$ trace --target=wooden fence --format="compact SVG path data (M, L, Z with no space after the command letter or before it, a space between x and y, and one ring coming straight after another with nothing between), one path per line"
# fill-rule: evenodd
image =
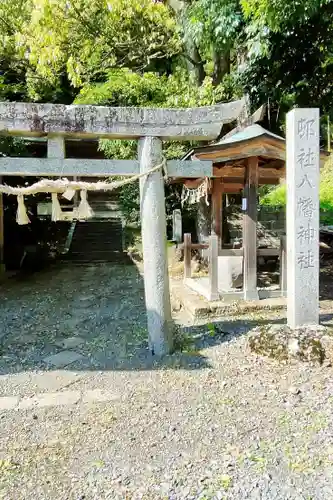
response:
M191 265L191 250L197 250L208 249L208 256L209 268L208 272L210 295L213 300L218 300L219 296L218 285L218 256L224 256L228 257L233 256L243 256L243 249L219 249L219 241L217 235L210 235L208 244L196 243L192 243L191 233L184 233L184 243L179 247L184 249L184 280L190 279L192 276ZM279 281L282 296L286 296L286 281L287 277L286 272L286 238L284 236L280 238L280 248L257 248L257 257L280 257L280 274Z

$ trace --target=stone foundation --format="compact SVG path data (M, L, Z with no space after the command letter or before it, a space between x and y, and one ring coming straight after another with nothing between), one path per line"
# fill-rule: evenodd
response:
M237 288L241 288L243 285L243 257L233 256L228 257L224 256L218 256L218 291L230 291Z
M257 354L267 356L282 361L298 360L304 362L321 365L325 362L327 364L333 364L333 336L329 335L327 329L321 326L312 326L300 328L296 330L292 330L286 325L266 325L256 327L250 334L248 340L248 344L251 351Z

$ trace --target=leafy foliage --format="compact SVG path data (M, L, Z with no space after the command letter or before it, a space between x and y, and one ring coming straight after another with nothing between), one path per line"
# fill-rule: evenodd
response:
M190 87L184 71L179 71L173 75L168 76L160 76L156 73L148 72L141 75L125 68L108 72L108 79L105 83L89 84L84 86L75 100L75 104L87 104L117 106L170 107L189 107L202 106L230 100L241 95L241 88L237 86L233 78L228 75L219 86L214 87L211 78L207 77L201 87ZM109 158L128 159L134 159L137 154L137 141L100 140L100 148ZM166 144L164 154L169 159L180 158L192 144L171 142Z
M321 221L324 223L328 223L332 224L333 220L333 165L332 160L328 160L321 172L320 187L320 201ZM276 208L282 208L286 206L287 194L286 184L283 184L275 188L271 188L267 194L260 199L260 204Z
M285 115L293 106L305 107L312 106L321 108L322 114L328 114L332 116L333 88L332 84L333 68L333 2L324 2L317 10L313 7L321 2L283 2L279 0L275 2L266 2L269 6L275 6L280 9L281 25L275 26L274 30L266 30L264 38L267 50L263 52L259 50L255 58L250 59L241 76L244 87L251 97L254 107L265 102L270 104L270 121L267 125L272 129L278 131L283 127ZM304 3L313 5L298 16L296 7L302 5L302 10ZM266 18L262 13L261 22ZM264 6L265 2L254 2L260 4ZM278 16L273 18L277 21Z
M177 35L177 27L167 8L162 3L155 3L150 0L77 0L56 0L32 0L31 18L25 24L21 39L26 45L29 51L29 61L36 68L37 72L51 82L55 81L56 76L65 70L73 86L80 86L82 82L101 79L111 68L126 66L138 69L148 68L152 60L171 56L179 51L179 39Z
M270 29L274 31L283 31L284 28L289 26L290 22L295 23L308 21L312 15L316 13L323 7L331 3L331 0L306 0L298 1L276 0L241 0L244 13L247 18L252 18L260 24L265 25Z
M243 22L243 15L239 0L195 0L188 11L189 23L191 27L194 38L197 44L207 50L213 45L219 48L219 50L228 49L233 45L235 37L238 35Z
M281 207L285 207L286 203L286 184L282 184L277 187L274 187L269 190L260 200L260 204L262 205L274 207L278 208Z

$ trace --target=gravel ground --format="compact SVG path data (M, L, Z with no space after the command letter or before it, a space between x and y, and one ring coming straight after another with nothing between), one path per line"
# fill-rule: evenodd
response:
M192 326L181 312L176 319L182 327L182 346L185 352L177 353L157 363L147 352L142 279L134 266L104 266L53 269L20 281L12 280L2 287L0 297L2 328L0 392L2 399L17 396L24 398L40 394L95 391L108 394L107 401L79 401L75 403L32 408L21 407L0 411L0 498L13 500L194 499L333 499L333 387L332 368L314 368L304 364L281 365L273 360L250 355L246 343L247 332L259 323L284 320L263 314L222 323ZM51 367L48 358L63 351L63 342L76 337L81 340L70 351L80 355L80 359L65 367ZM325 322L331 321L326 313Z

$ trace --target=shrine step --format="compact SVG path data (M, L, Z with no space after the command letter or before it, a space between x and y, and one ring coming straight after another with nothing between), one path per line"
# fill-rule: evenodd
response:
M72 262L82 263L101 262L123 263L123 264L131 262L128 256L125 252L111 251L101 252L95 251L97 252L82 252L84 253L77 252L73 252L67 256L67 258L62 260L69 260Z
M66 256L66 260L81 262L123 262L127 260L127 255L123 250L123 234L122 221L116 218L105 220L92 220L84 222L77 222L69 251Z

